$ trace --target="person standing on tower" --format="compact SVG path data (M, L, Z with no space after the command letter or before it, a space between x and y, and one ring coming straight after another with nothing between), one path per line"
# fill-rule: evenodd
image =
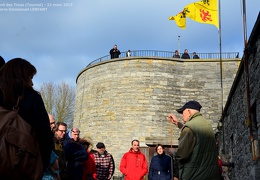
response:
M183 59L190 59L190 57L188 53L188 49L185 49L184 52L181 57Z
M113 45L115 46L110 50L111 59L118 58L119 58L120 53L121 54L120 50L117 49L117 45Z

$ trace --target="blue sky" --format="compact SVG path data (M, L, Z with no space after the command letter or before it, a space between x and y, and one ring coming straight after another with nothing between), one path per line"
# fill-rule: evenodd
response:
M109 50L117 43L119 51L136 50L152 50L173 51L178 48L178 36L180 36L181 52L186 48L191 52L195 51L199 53L210 53L219 52L219 40L218 31L215 26L211 25L198 23L187 18L187 26L185 30L180 29L173 21L169 21L168 17L178 14L187 4L197 1L195 0L133 0L129 1L125 0L75 0L0 0L0 55L7 61L13 58L20 57L27 59L37 68L38 72L33 81L35 89L39 89L40 85L45 82L52 82L56 84L64 82L76 87L76 78L79 72L89 63L98 58L109 54ZM242 7L242 0L226 0L221 2L222 52L238 52L242 53L244 45L243 40ZM248 39L254 25L260 9L260 5L259 0L251 0L246 3L247 13L247 33ZM30 8L35 8L34 4L38 5L42 5L41 10L31 11L12 10L8 8L29 8L23 6L30 5ZM62 6L55 6L57 4Z

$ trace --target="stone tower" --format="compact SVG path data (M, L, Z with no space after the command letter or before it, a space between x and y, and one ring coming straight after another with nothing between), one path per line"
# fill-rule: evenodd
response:
M145 154L149 154L148 145L155 145L160 142L165 145L169 145L176 142L179 135L179 131L176 127L172 127L167 120L168 113L175 113L175 109L180 107L189 100L198 100L202 106L201 112L206 118L210 119L215 127L221 116L222 111L222 107L225 102L239 65L241 59L226 59L222 61L222 68L223 88L221 88L220 63L218 59L212 59L186 60L169 58L149 57L129 57L109 60L86 67L77 76L76 102L73 126L79 127L81 131L81 137L85 136L90 137L94 146L94 150L97 142L104 142L106 148L114 157L116 165L115 176L121 176L119 169L120 160L124 153L130 149L132 139L138 139Z

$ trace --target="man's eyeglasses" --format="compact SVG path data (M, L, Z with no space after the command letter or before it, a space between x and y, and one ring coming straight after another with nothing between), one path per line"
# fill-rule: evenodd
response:
M64 130L59 130L59 129L57 130L63 133L66 133L68 131Z
M51 122L50 125L55 124L55 122Z

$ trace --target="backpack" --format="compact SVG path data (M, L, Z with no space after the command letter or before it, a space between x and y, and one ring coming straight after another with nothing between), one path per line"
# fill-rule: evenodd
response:
M7 179L18 179L35 180L42 179L43 171L43 166L41 158L39 146L36 137L33 132L32 127L24 120L18 115L18 106L16 105L11 111L4 108L0 106L0 177L4 177ZM19 105L19 97L17 103Z

